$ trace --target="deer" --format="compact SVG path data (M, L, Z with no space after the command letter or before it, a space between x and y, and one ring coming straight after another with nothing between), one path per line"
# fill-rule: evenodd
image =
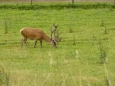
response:
M56 42L60 42L61 41L61 37L60 39L59 36L61 34L57 34L56 36L56 33L58 25L53 24L54 28L52 31L52 25L50 29L51 32L51 37L47 36L43 30L36 28L30 28L26 27L21 29L20 32L23 37L23 39L21 41L21 46L22 48L24 42L28 48L27 42L26 44L27 39L34 40L35 40L34 47L35 48L38 40L39 42L40 40L40 45L42 49L42 41L44 40L50 44L54 47L56 48L57 46L56 47ZM52 35L54 35L54 39L52 36Z

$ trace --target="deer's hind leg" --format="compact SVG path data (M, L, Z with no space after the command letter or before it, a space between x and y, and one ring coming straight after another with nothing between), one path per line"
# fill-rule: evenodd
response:
M40 40L40 45L42 49L42 40Z

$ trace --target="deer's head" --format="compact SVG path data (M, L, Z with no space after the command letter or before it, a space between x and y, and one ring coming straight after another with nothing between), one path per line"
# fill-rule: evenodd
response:
M52 27L50 28L51 32L51 41L52 46L56 48L56 46L57 48L56 43L61 41L61 37L60 39L59 35L62 34L57 32L58 25L53 24L54 28L52 31ZM52 36L53 34L54 36L53 38Z

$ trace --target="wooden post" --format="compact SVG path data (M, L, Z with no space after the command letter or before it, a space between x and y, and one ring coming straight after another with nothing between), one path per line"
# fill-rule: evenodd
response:
M74 4L74 0L72 0L72 4Z
M114 1L114 6L115 4L115 0Z
M32 5L32 0L31 1L31 7Z

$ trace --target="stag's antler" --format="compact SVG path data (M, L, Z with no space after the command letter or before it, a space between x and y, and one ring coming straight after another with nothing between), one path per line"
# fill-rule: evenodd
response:
M52 25L50 29L51 33L51 40L52 38L53 40L52 35L56 30L56 27L52 32Z
M57 30L58 25L55 25L55 22L53 25L55 29L54 30L54 40L57 42L61 41L62 37L61 39L59 36L61 33L62 32L58 33Z

